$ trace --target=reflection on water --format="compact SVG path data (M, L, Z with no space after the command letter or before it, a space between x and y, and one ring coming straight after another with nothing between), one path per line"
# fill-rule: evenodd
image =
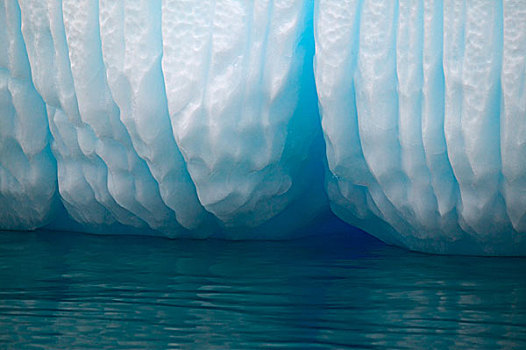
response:
M362 234L279 242L174 241L158 238L106 236L102 237L68 233L1 233L0 237L0 348L24 348L39 344L49 348L182 348L253 348L261 345L297 348L357 347L366 348L441 348L445 347L526 348L526 258L451 257L422 255L387 246Z

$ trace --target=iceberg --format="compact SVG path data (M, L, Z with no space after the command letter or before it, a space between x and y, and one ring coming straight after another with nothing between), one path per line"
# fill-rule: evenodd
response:
M434 1L286 0L80 0L2 0L0 11L0 230L28 230L47 228L98 233L124 233L182 237L242 239L278 239L300 236L336 216L386 242L419 251L449 254L526 255L526 2L519 0Z

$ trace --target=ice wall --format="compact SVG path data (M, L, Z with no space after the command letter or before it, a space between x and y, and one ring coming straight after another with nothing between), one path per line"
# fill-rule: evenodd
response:
M30 229L48 227L106 233L117 232L163 235L172 237L283 238L308 232L302 228L325 220L329 207L338 217L390 243L429 252L481 254L526 255L526 2L519 0L432 1L284 0L227 1L223 0L0 0L0 229Z
M49 146L50 137L46 115L46 108L32 81L31 68L27 57L25 43L20 29L21 25L20 12L16 1L2 0L0 12L0 229L34 229L51 220L54 209L57 205L56 163Z
M387 241L425 251L502 253L523 254L526 237L526 47L526 3L522 1L411 1L320 1L317 6L315 71L330 174L327 189L334 212L347 221Z

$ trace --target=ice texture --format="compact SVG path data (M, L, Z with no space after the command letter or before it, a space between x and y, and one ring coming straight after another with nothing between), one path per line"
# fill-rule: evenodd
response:
M21 19L17 1L2 0L0 15L0 227L4 229L34 229L51 219L57 203L56 188L56 163L49 146L50 139L45 106L32 81L31 69L26 52L25 42L21 32Z
M526 255L526 2L521 0L426 1L295 0L0 0L0 229L29 230L42 227L100 233L126 233L182 237L216 237L238 239L278 239L313 233L311 228L331 219L330 211L348 223L393 244L425 252L500 255Z
M453 253L525 254L526 240L526 88L526 1L466 1L341 1L319 0L315 26L316 44L315 71L329 169L327 191L333 211L348 222L386 241L416 250Z

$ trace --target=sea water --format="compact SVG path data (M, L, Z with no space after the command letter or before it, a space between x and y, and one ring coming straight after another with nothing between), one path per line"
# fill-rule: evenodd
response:
M443 348L447 347L480 348L526 348L526 259L424 255L389 246L358 231L283 241L171 240L162 238L129 236L98 236L66 232L0 232L0 348L97 348L254 348L264 346L282 348Z

